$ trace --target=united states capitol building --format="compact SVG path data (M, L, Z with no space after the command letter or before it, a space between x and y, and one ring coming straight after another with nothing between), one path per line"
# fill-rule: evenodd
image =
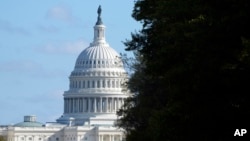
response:
M94 27L94 40L87 48L82 51L76 60L74 69L69 76L69 90L65 91L63 95L64 101L64 113L54 122L41 123L37 121L35 115L24 116L24 121L10 126L0 126L0 135L5 137L7 141L120 141L124 140L124 134L123 130L116 127L114 125L117 119L116 111L123 105L125 99L131 95L123 84L128 80L128 76L124 68L119 54L112 48L108 44L105 39L105 27L101 18L101 6L98 9L98 16L97 21Z

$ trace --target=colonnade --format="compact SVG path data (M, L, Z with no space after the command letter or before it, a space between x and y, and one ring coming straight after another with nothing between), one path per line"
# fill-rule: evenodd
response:
M121 135L116 135L108 134L110 135L102 134L104 135L100 134L98 137L98 141L122 141L123 136Z
M70 88L121 88L121 83L124 82L120 79L109 79L107 80L82 80L84 81L77 80L73 81L75 80L72 80L70 82Z
M64 113L84 113L88 112L88 113L92 112L97 113L114 113L119 109L120 109L123 104L124 104L124 99L126 98L116 97L78 97L74 98L64 98Z

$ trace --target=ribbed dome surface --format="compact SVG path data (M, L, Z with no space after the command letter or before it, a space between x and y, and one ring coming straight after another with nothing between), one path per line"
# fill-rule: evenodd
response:
M113 65L113 66L119 62L120 60L119 58L120 56L116 51L107 44L102 44L100 45L96 45L88 47L84 50L81 52L76 61L75 68L82 68L82 67L86 68L90 68L98 66L98 65L102 68L108 67L106 66L109 65Z
M91 46L82 51L77 60L99 60L114 59L120 55L112 48L108 46Z

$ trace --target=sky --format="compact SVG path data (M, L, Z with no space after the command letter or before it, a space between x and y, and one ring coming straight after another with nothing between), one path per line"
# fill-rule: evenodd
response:
M15 124L23 121L23 116L28 115L37 115L37 121L44 123L49 122L53 122L63 114L63 93L69 89L69 76L74 67L75 61L82 50L89 46L93 39L94 34L93 27L97 19L97 9L100 4L102 8L102 20L106 28L106 40L112 48L113 48L119 53L124 53L131 54L123 49L126 48L122 42L127 39L131 39L131 32L139 31L141 28L141 24L135 21L131 16L134 4L133 0L105 0L38 0L8 0L4 1L0 1L0 91L0 125L6 125Z

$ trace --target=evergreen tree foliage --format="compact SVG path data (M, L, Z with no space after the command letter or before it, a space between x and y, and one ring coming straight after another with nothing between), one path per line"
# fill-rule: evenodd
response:
M244 0L208 0L210 1L199 0L136 0L132 16L138 21L142 23L142 28L140 32L132 33L131 38L133 39L125 41L126 51L136 51L137 60L133 65L135 71L132 75L128 83L129 89L136 95L126 100L124 107L117 114L122 117L116 124L126 130L126 141L157 141L161 140L172 141L188 141L193 140L208 141L215 140L222 141L232 139L236 128L245 128L250 130L248 122L250 118L250 101L249 97L250 75L250 1Z
M6 141L6 139L4 138L5 137L0 135L0 141Z

